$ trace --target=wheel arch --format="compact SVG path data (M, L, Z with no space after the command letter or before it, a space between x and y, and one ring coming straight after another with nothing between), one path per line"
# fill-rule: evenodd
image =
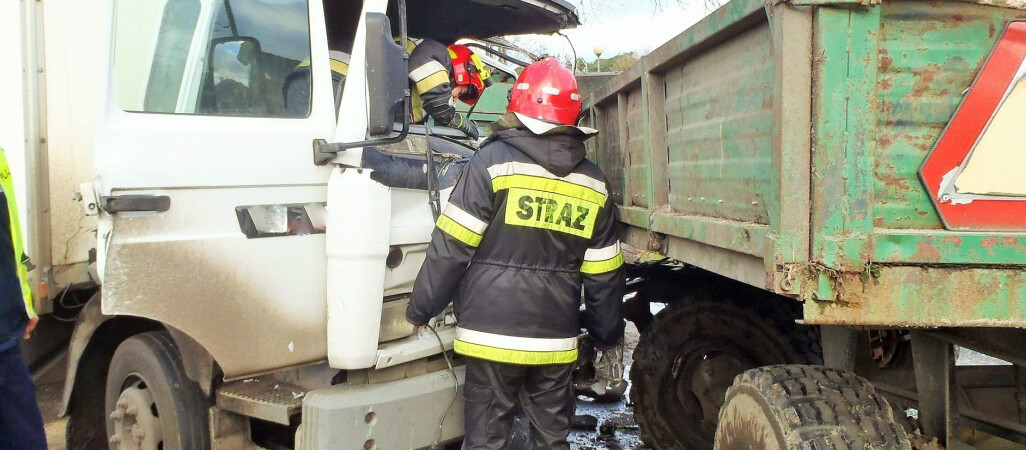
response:
M746 298L750 300L738 306L749 306L765 311L773 311L779 314L785 314L796 320L804 319L802 302L798 299L786 296L723 276L692 265L677 265L659 261L652 263L628 263L628 292L635 295L624 303L624 314L626 319L636 324L639 331L644 332L653 323L654 315L648 306L652 303L661 303L669 307L703 296L737 298ZM810 325L810 329L819 329Z
M86 304L79 315L69 343L67 370L64 385L60 416L66 417L73 406L72 401L74 390L79 384L79 371L83 361L97 359L103 363L98 366L106 368L119 344L125 340L137 334L153 331L168 331L182 357L182 361L188 377L198 383L205 395L210 395L213 378L214 362L212 355L196 341L183 332L160 322L136 316L111 316L103 314L101 308L101 293L97 292ZM106 370L104 369L102 380L106 380Z

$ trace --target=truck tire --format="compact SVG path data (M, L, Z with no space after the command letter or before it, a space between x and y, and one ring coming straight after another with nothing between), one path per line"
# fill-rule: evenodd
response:
M730 292L691 294L659 312L649 330L643 333L635 350L630 375L632 383L630 397L634 405L634 414L646 444L660 450L705 450L712 448L714 435L725 392L737 375L748 369L775 364L822 364L818 329L795 324L795 319L800 317L800 305L755 299L745 303L734 299L766 294L736 288Z
M715 450L748 450L835 449L886 450L911 448L907 433L895 421L890 405L866 380L849 372L829 368L799 365L780 365L749 370L738 376L728 391L715 437Z
M133 336L120 344L114 354L107 377L105 399L106 429L112 448L123 448L159 450L201 450L210 448L208 422L208 401L197 384L186 376L180 355L171 338L166 332L148 332Z

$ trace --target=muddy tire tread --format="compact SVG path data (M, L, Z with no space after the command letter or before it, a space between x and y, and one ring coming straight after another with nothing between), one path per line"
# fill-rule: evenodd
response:
M905 430L896 422L890 405L865 379L849 372L817 366L795 365L775 365L748 370L737 377L733 386L728 390L727 399L731 398L732 392L745 386L755 389L764 395L772 411L784 429L785 439L789 449L830 450L911 449Z

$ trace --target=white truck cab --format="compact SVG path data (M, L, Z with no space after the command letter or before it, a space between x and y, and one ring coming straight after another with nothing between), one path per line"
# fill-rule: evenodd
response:
M403 315L433 227L432 195L442 202L474 148L452 130L409 125L407 69L401 37L432 38L440 41L553 31L578 24L575 8L561 0L340 0L108 0L99 3L56 0L49 2L21 2L0 20L0 28L17 28L22 71L0 71L5 96L0 112L22 111L21 126L0 128L0 142L21 174L40 313L58 312L75 325L66 342L65 410L70 448L242 448L253 445L314 449L421 448L462 436L462 408L455 385L463 380L460 363L443 357L442 348L452 349L454 317L439 316L434 333L416 333ZM332 82L333 54L350 56L344 83Z

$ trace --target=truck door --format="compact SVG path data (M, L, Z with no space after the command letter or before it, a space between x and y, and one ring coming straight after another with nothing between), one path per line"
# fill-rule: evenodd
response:
M139 316L167 324L191 336L210 352L230 379L325 358L325 306L324 207L329 169L311 164L311 141L334 135L335 113L321 0L116 0L108 27L111 42L94 154L96 173L95 188L100 209L98 264L103 283L103 314ZM310 70L307 77L291 75Z
M379 74L393 74L405 64L395 64L398 55L385 43L406 31L412 36L450 43L463 36L483 38L499 35L551 31L578 23L573 7L559 0L541 1L501 0L488 4L467 0L447 0L443 6L437 2L381 0L364 0L354 40L350 67L340 109L347 119L338 122L333 142L345 145L345 150L336 153L328 160L334 167L328 185L327 257L328 359L330 367L350 370L382 365L378 324L388 320L382 320L382 290L403 282L390 275L402 270L386 270L389 247L398 252L404 264L420 268L432 226L427 192L379 182L374 175L375 168L366 164L364 152L388 136L368 135L368 129L392 129L372 121L373 111L386 111L391 100L389 85ZM404 31L402 17L411 19ZM387 122L392 114L378 114ZM426 174L429 170L426 163L421 170ZM414 276L405 279L412 285ZM401 315L397 320L405 324Z

